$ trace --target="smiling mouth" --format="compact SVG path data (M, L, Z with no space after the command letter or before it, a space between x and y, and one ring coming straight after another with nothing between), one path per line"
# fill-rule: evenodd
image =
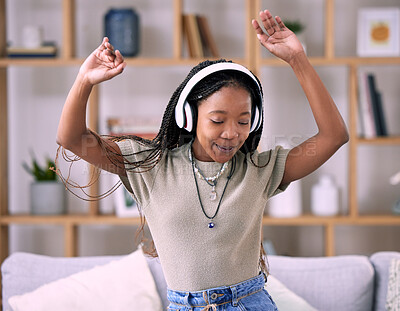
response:
M217 144L216 145L217 149L222 152L225 153L230 153L234 151L235 149L235 147L231 146L221 146Z

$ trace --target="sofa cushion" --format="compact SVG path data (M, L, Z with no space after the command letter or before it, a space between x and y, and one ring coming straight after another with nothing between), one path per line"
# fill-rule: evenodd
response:
M277 306L279 311L290 311L294 310L299 311L318 311L314 308L303 299L290 290L277 279L271 275L269 275L265 288L271 296Z
M372 309L374 289L374 272L373 267L369 260L366 256L343 256L312 258L306 258L278 256L268 256L270 272L275 277L291 290L303 298L314 307L319 310L329 311L338 310L367 311Z
M141 250L138 250L133 253L120 259L112 261L104 265L95 267L91 269L79 272L62 279L46 284L31 292L21 295L14 296L9 299L9 303L15 311L35 310L46 311L51 311L55 310L62 311L77 310L86 311L96 310L100 311L117 310L136 310L161 311L162 307L160 298L157 292L153 277L151 273L146 260Z
M113 260L120 258L119 256L89 257L76 257L72 258L58 257L53 257L28 253L16 252L7 257L1 266L2 274L2 284L3 310L9 310L8 298L17 295L23 294L32 291L40 286L81 271L86 270L95 266L105 264Z
M73 257L69 258L63 257L53 257L29 253L17 252L10 255L3 263L1 267L2 273L2 296L3 310L9 310L8 298L16 295L20 295L34 290L40 286L69 276L75 273L93 268L93 267L106 264L109 262L123 258L123 256L105 256ZM157 289L162 301L164 310L168 304L166 294L166 285L158 259L149 258L145 256L156 283Z
M370 257L370 261L371 261L375 269L375 287L374 306L374 310L379 311L384 311L386 310L385 306L387 294L388 285L389 277L389 270L390 264L392 259L400 259L400 252L379 252L374 254Z

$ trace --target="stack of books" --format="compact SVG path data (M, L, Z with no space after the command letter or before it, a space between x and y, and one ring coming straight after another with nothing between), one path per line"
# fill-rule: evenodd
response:
M207 18L205 16L194 14L185 14L182 16L183 28L183 34L187 44L189 56L195 58L211 57L218 58L219 54L215 41L210 30Z
M47 43L37 48L32 48L18 47L8 46L6 49L7 56L11 58L43 58L56 57L57 53L57 48L55 44L53 43Z
M382 94L377 88L376 79L375 74L362 72L359 75L359 124L359 133L361 137L368 138L373 138L381 136L388 136L386 121L384 110Z

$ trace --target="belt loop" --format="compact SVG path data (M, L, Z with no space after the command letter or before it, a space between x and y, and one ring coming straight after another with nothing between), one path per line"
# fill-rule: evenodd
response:
M263 271L262 274L263 274L265 283L267 283L267 276Z
M189 300L189 296L190 292L186 292L184 299L184 305L190 307Z
M203 299L204 299L206 304L208 305L209 303L209 297L208 299L209 295L208 291L203 291Z
M230 287L232 294L232 304L235 308L238 304L237 294L237 290L236 286L231 286L233 287Z

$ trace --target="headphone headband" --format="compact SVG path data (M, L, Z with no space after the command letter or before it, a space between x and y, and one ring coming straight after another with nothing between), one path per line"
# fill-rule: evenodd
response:
M201 70L192 76L183 89L178 99L177 104L175 108L175 117L176 123L178 127L187 129L190 132L192 129L193 123L192 116L189 105L186 100L190 92L196 84L209 75L220 71L229 70L233 70L241 72L252 78L257 86L260 99L260 103L256 103L255 116L254 121L251 127L250 132L256 130L260 127L261 123L262 109L262 96L261 87L256 77L245 67L235 63L231 63L226 62L222 63L218 63L210 65ZM187 115L190 114L190 117Z

